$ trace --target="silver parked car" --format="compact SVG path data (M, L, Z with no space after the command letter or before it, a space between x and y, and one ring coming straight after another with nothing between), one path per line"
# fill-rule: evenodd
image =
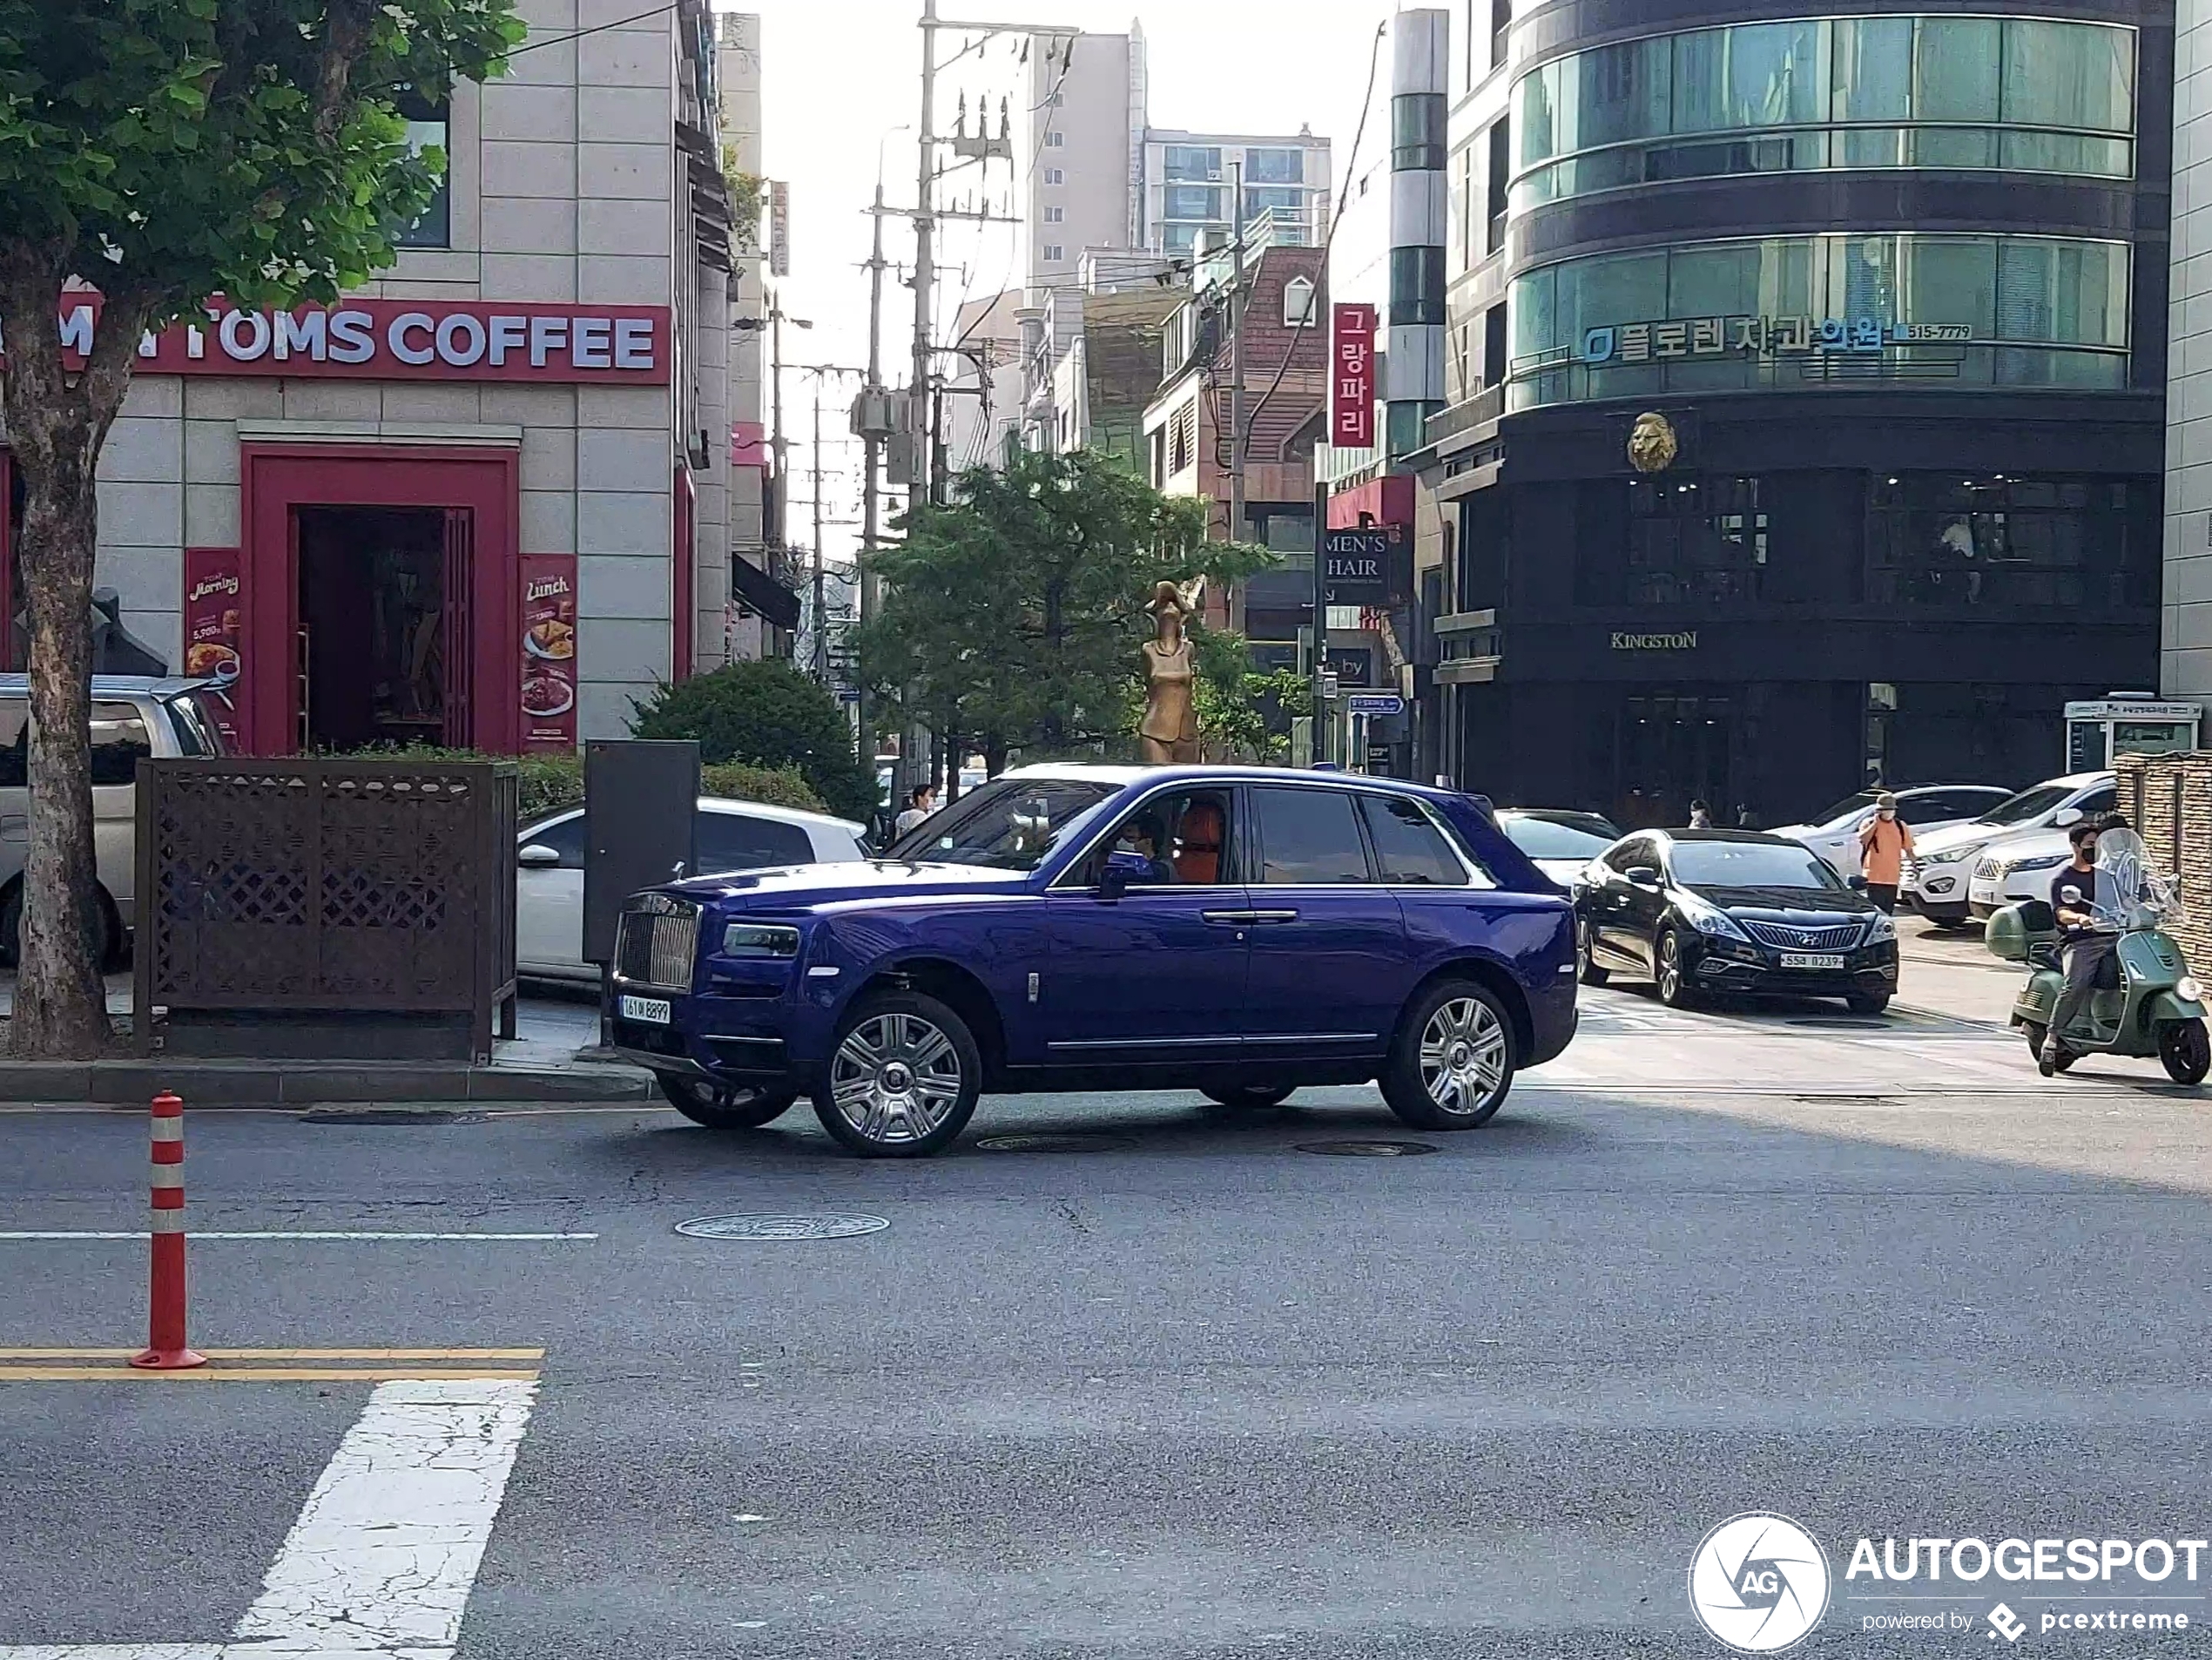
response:
M517 969L522 977L598 984L600 969L583 958L583 887L587 825L584 808L572 806L517 832L516 881ZM747 801L701 796L697 804L695 834L698 874L865 859L864 826L826 815Z
M225 753L217 718L230 718L224 693L213 680L98 675L91 679L91 757L95 849L104 933L102 961L116 962L135 922L135 767L139 758L210 757ZM27 677L0 674L0 960L12 966L17 955L30 810L28 780L29 710Z

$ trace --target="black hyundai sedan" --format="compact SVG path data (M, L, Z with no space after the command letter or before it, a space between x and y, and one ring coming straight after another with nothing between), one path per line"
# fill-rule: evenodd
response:
M1854 1014L1879 1014L1897 988L1898 946L1892 920L1802 845L1774 835L1743 831L1679 830L1631 833L1589 863L1575 886L1578 966L1585 983L1602 984L1615 973L1653 979L1663 1002L1683 1008L1707 993L1842 996Z

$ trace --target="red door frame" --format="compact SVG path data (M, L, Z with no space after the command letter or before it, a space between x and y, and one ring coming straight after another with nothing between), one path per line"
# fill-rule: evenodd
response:
M294 644L300 623L293 511L301 506L468 508L473 514L471 694L475 747L500 754L520 749L519 450L489 447L408 447L354 444L241 445L242 566L247 587L245 659L246 744L254 753L293 753L298 719Z

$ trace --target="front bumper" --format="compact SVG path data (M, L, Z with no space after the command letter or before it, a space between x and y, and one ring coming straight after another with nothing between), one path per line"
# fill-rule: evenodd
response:
M1898 981L1897 942L1892 940L1842 952L1843 966L1837 968L1810 969L1782 967L1779 953L1754 946L1748 951L1738 942L1709 941L1689 967L1692 983L1703 989L1734 995L1833 996L1891 995L1896 991Z
M1900 888L1900 896L1909 898L1915 908L1924 914L1963 914L1967 902L1972 866L1967 860L1933 865L1923 865L1908 873Z

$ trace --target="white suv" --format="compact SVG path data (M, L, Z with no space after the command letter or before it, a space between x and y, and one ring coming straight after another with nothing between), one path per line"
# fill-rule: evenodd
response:
M1905 870L1900 893L1921 915L1941 926L1958 926L1991 912L1975 907L1970 889L1985 850L2001 840L2027 833L2063 827L2080 820L2113 812L2118 804L2115 775L2107 770L2056 778L2023 791L1976 819L1919 837L1915 855Z

